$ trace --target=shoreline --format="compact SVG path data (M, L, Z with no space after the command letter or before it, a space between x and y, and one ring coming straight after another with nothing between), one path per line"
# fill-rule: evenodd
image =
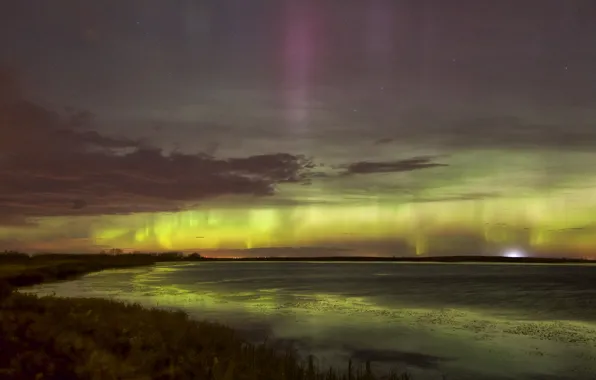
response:
M105 270L153 266L158 263L179 264L197 262L292 262L294 258L249 260L196 258L188 259L180 257L141 254L135 255L85 255L21 256L0 262L0 352L15 352L8 363L0 357L0 380L17 378L14 373L29 364L26 359L15 369L12 362L19 362L21 353L5 338L18 331L19 350L28 345L28 352L43 356L41 347L58 344L57 351L48 355L43 361L49 363L65 356L72 357L62 370L68 372L77 366L79 362L89 363L86 374L102 371L92 357L98 349L96 345L108 338L107 346L100 348L114 368L128 368L138 379L153 379L154 370L143 366L143 351L153 352L152 364L167 372L172 365L171 358L177 355L182 362L179 374L166 378L223 380L246 379L280 379L280 372L268 372L262 377L263 371L267 371L269 360L278 363L275 371L295 371L287 380L346 380L345 373L352 371L351 380L398 379L414 379L409 375L397 373L374 377L372 366L358 359L358 365L351 362L340 362L335 368L341 369L317 368L313 363L314 357L300 357L297 351L269 343L249 343L238 329L189 317L185 312L155 307L147 307L124 301L94 298L66 298L51 296L39 296L11 290L35 285L71 280L88 274ZM197 345L210 347L207 362L199 362L189 356L197 353ZM50 364L38 368L44 379L53 379ZM44 331L66 332L67 337L56 340ZM419 264L462 264L454 261L434 262L419 260ZM550 260L547 265L569 265L568 261ZM506 262L467 262L464 264L510 264ZM243 373L260 374L256 377L237 376L240 366ZM364 258L365 260L348 262L375 263L377 258ZM106 376L121 377L129 372L114 372ZM218 350L223 346L228 351L224 360ZM299 262L324 262L303 257ZM31 340L32 331L44 337ZM254 358L255 352L265 356L258 360ZM130 344L137 340L143 343L139 347ZM72 354L73 348L86 350ZM11 370L13 375L4 377L5 372ZM204 342L205 334L210 337L208 343ZM383 260L382 262L401 262L397 260ZM338 264L346 261L330 260ZM70 326L75 326L75 332L70 331ZM373 367L381 368L372 360ZM405 264L417 264L411 260ZM543 263L519 263L533 265ZM71 379L86 377L78 375ZM9 287L3 290L3 283ZM190 337L188 331L195 331ZM36 378L32 375L23 378ZM192 369L198 365L201 369ZM208 372L199 372L206 368Z
M10 265L3 265L0 274L0 353L0 379L72 379L99 378L241 380L340 380L411 379L407 373L392 373L376 376L369 362L357 366L350 360L342 370L318 367L312 355L303 360L293 348L279 347L267 342L260 344L249 343L235 330L224 325L192 319L185 312L143 307L141 305L107 299L44 297L13 291L19 288L72 279L98 271L148 266L169 261L150 258L136 259L124 255L116 257L97 256L83 260L70 259L52 264L51 260L34 258L8 260Z
M120 269L147 266L151 266L160 261L150 257L140 260L137 258L132 259L128 258L110 258L106 260L104 257L91 257L87 260L83 260L76 258L59 261L55 264L50 260L44 258L37 260L37 258L31 258L28 260L12 260L8 263L8 268L3 268L0 272L0 283L16 288L38 285L51 282L72 280L88 274L110 269ZM10 268L11 265L16 268ZM10 273L12 269L14 273Z
M203 257L195 255L186 255L176 253L141 253L112 255L108 254L39 254L30 256L22 253L0 254L0 264L4 264L5 268L0 268L0 286L17 288L38 285L50 282L71 280L95 272L104 270L150 266L160 263L191 262L271 262L342 263L384 263L407 264L511 264L534 265L596 265L596 260L559 258L547 258L529 257L515 258L495 256L440 256L418 257L382 257L348 256L308 257L299 256L293 257L253 257L233 258Z
M596 264L596 260L592 260L577 258L558 258L536 257L518 257L520 258L497 256L429 256L407 257L385 257L363 256L322 256L316 257L294 256L286 257L254 257L222 258L208 257L203 260L210 261L223 261L227 262L231 261L246 262L384 262L407 263L493 263L536 264Z

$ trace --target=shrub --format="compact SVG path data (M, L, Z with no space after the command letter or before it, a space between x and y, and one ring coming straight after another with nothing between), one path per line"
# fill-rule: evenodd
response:
M192 320L185 313L155 309L147 309L137 305L99 299L72 299L14 294L9 306L0 306L0 379L98 379L155 379L240 380L375 380L369 365L362 370L354 370L350 362L348 371L341 373L332 369L322 370L315 365L312 356L304 364L292 350L279 350L269 344L254 345L247 343L231 329L222 325ZM401 375L394 374L383 378L390 379L407 379Z
M0 302L4 301L7 298L12 294L13 288L9 283L3 280L0 280Z

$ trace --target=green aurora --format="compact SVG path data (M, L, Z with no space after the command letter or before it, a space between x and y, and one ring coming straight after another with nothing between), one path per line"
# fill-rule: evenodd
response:
M508 249L524 249L530 254L591 257L595 243L593 217L596 213L596 176L586 176L585 162L590 162L595 154L587 153L488 151L471 151L459 150L443 159L449 166L399 173L372 174L364 176L339 176L316 179L309 185L280 185L276 195L265 197L221 197L178 212L96 216L39 218L39 228L15 227L0 229L0 237L29 241L31 250L51 250L62 249L94 252L106 248L117 247L127 250L153 251L218 249L217 255L232 255L227 250L285 247L332 247L353 249L349 254L366 255L501 254ZM580 161L584 163L583 172L575 174L570 168L577 166Z

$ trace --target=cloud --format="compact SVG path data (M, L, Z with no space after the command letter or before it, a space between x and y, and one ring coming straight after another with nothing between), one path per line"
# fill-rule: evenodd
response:
M302 156L279 153L238 158L220 159L204 154L165 153L161 150L130 139L108 136L91 129L94 117L91 113L68 109L60 113L45 108L24 98L10 73L0 72L0 208L2 216L0 223L5 224L21 223L29 218L49 216L117 214L147 211L174 211L205 199L225 195L264 196L274 194L276 184L288 182L302 182L305 171L312 167L309 160Z
M377 138L372 144L377 146L395 144L431 143L448 148L515 148L524 149L533 148L558 149L562 148L574 150L591 149L596 145L596 131L593 119L595 114L592 110L552 111L539 116L516 115L513 110L506 110L480 113L469 111L442 111L422 109L412 109L395 116L401 121L395 126L382 125L383 130L376 131L375 135L384 138Z
M390 138L380 138L374 142L374 145L381 145L388 144L394 141L394 139Z
M387 173L404 172L436 167L448 166L449 165L433 162L434 157L415 157L409 159L393 161L377 162L368 162L364 161L352 163L348 165L343 173L345 175L364 174Z
M460 194L451 195L430 197L416 196L411 199L410 198L410 202L417 203L443 202L466 201L481 200L500 197L498 196L502 195L498 192L464 192Z

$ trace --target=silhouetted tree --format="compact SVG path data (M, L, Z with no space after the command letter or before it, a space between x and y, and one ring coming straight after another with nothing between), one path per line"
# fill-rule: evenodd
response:
M187 256L187 259L190 260L202 260L203 258L199 253L195 252Z

